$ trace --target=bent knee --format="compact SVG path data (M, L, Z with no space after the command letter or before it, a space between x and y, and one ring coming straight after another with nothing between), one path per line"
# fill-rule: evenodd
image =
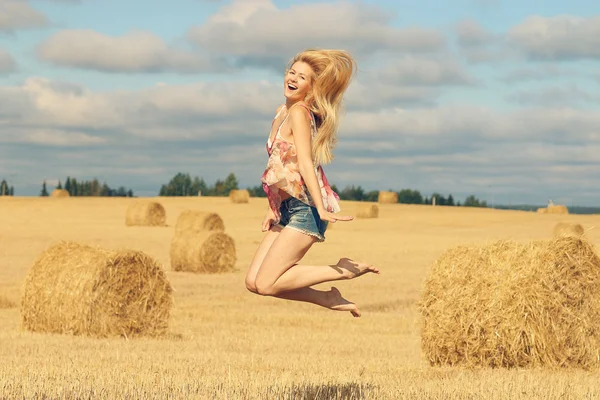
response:
M277 293L274 287L270 284L266 284L259 282L255 282L256 293L265 296L275 296Z
M255 280L246 279L245 284L246 287L250 292L258 294L258 291L256 285Z

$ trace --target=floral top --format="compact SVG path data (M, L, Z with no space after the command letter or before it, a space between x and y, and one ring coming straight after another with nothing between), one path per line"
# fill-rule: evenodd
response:
M278 190L282 190L306 204L315 207L313 200L300 174L296 150L294 143L286 141L280 134L281 127L288 118L289 113L279 127L272 143L270 143L270 135L266 146L269 159L265 170L262 176L261 181L269 202L269 206L275 215L276 219L275 223L279 223L281 216L280 212L281 198ZM314 165L315 172L321 191L323 205L328 212L340 212L339 197L331 188L321 165ZM311 116L311 132L313 139L317 133L316 121L313 114L306 106L299 104L307 109ZM285 107L285 104L274 118L273 123Z

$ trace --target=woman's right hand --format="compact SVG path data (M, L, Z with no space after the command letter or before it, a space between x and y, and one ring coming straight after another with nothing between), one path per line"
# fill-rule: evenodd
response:
M270 209L269 209L262 223L262 231L264 232L269 231L271 227L275 220L275 216L272 210Z

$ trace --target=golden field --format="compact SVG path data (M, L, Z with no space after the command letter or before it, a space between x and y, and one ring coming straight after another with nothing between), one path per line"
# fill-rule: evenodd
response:
M550 238L557 222L581 223L590 242L600 249L600 215L562 215L480 209L379 204L379 218L339 222L327 234L327 242L313 246L303 262L328 265L343 256L373 262L383 271L379 276L369 274L357 279L321 285L324 290L335 284L349 300L356 302L364 315L359 319L312 305L253 295L245 289L244 278L248 264L263 236L259 228L267 206L266 199L251 198L249 204L234 204L227 198L155 198L167 209L167 227L125 227L125 212L135 199L117 198L0 198L0 398L118 398L317 399L321 398L368 399L480 399L600 398L600 373L578 370L503 370L430 367L421 356L418 305L423 281L437 257L446 249L460 244L483 244L496 239L528 240ZM161 262L175 291L169 336L158 339L107 339L31 333L21 329L19 307L21 285L35 259L49 246L63 239L113 249L139 249ZM171 271L169 259L170 244L178 214L188 208L216 212L224 219L226 233L236 241L237 272L218 275L203 275ZM354 214L359 203L342 202L343 213Z

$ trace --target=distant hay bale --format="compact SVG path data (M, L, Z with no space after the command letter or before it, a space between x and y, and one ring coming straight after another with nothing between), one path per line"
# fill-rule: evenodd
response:
M556 224L553 230L554 237L567 236L573 236L580 237L584 235L584 229L581 224L568 223L564 222L560 222Z
M379 208L377 204L360 204L357 210L356 217L359 218L378 218L379 212Z
M237 204L242 203L248 203L250 198L249 191L244 189L245 190L231 190L229 194L229 196L232 202Z
M26 277L21 302L22 323L24 328L36 332L60 333L101 337L114 336L156 336L166 334L172 302L172 288L159 264L142 252L130 250L111 251L71 242L62 242L49 248L37 259Z
M236 261L236 252L234 240L229 236L223 232L215 231L201 231L199 232L185 232L174 236L172 241L170 250L171 266L174 271L183 271L201 273L217 273L233 271Z
M165 226L166 222L166 212L164 208L160 203L152 201L137 201L127 209L125 222L126 226Z
M548 209L544 207L537 209L537 213L543 214L547 214L548 213Z
M54 189L51 193L51 197L56 197L61 198L66 197L70 197L70 195L68 191L63 189Z
M436 262L427 280L418 308L423 317L422 334L422 350L431 365L453 365L495 367L571 367L588 369L600 366L598 351L600 340L600 260L590 244L575 237L562 237L551 240L519 244L508 241L500 241L488 246L480 247L461 246L445 252Z
M186 231L192 231L196 232L201 231L224 231L225 229L223 220L217 213L191 210L185 210L178 217L175 227L175 234L179 234Z
M17 304L9 298L4 295L0 294L0 309L4 309L15 308L17 307Z
M547 208L547 213L552 214L569 214L568 208L564 205L549 205Z
M378 203L398 203L398 194L395 192L384 191L380 191L378 197Z

